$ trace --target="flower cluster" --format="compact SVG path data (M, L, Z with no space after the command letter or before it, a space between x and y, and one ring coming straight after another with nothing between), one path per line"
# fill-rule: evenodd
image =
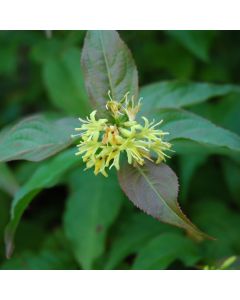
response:
M109 100L106 104L106 109L109 113L109 118L104 118L96 119L97 110L93 111L86 120L78 118L82 124L79 128L74 129L80 133L73 136L80 136L81 138L76 155L82 155L82 159L86 164L86 169L93 167L95 175L101 173L107 177L106 167L110 169L114 166L118 171L120 167L120 155L125 152L127 156L128 163L135 165L143 165L145 159L153 161L153 156L157 157L155 161L157 164L165 160L166 155L165 151L170 149L172 145L162 140L167 133L156 128L163 122L161 121L157 123L149 122L147 118L142 117L143 123L142 125L134 119L140 108L140 101L135 105L133 98L128 99L128 92L120 102L114 101L109 93Z

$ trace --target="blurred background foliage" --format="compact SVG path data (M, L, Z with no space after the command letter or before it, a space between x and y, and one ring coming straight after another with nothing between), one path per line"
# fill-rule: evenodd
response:
M133 206L120 191L115 176L110 181L106 181L100 176L96 178L88 172L83 173L81 167L69 172L50 188L42 190L27 209L17 231L15 251L11 259L7 260L4 253L4 229L9 217L10 206L13 196L18 188L30 179L35 170L45 162L14 161L7 164L0 163L0 269L192 269L199 269L209 266L213 268L229 257L240 255L240 166L238 157L231 158L218 154L207 154L200 149L196 154L176 155L169 162L179 177L180 185L180 203L187 215L203 230L218 239L198 244L187 237L181 230L161 223L144 214ZM42 112L57 112L62 115L84 116L90 111L80 66L80 54L85 34L85 31L0 31L0 129L26 116ZM121 36L131 50L139 71L140 86L160 81L171 80L240 84L240 33L236 31L119 31ZM240 103L239 94L228 94L194 106L190 110L233 132L240 134ZM239 268L238 257L230 268Z

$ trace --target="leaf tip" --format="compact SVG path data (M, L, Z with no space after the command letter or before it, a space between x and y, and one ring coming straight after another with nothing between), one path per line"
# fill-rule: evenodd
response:
M201 242L205 240L214 241L218 240L216 238L209 235L201 231L196 228L196 231L193 231L187 230L187 235L191 238L198 242Z

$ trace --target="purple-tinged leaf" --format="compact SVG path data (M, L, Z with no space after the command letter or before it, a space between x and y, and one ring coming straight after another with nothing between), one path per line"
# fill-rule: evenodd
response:
M138 78L137 69L129 49L121 39L116 31L88 31L86 36L82 53L82 57L81 61L82 65L82 69L84 74L86 87L91 101L94 107L104 106L108 96L108 91L110 90L113 99L118 101L122 99L124 95L128 92L130 97L133 96L138 97Z
M158 165L147 161L143 167L134 167L126 163L121 169L119 173L119 179L121 187L128 197L133 203L135 205L146 213L159 220L185 229L191 235L200 240L207 236L199 230L196 226L191 223L181 210L177 201L178 193L178 180L175 174L166 164L162 163Z

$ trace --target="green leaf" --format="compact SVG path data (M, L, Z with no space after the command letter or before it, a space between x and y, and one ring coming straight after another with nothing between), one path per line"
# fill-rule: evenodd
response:
M49 58L43 65L43 78L51 100L54 105L58 108L71 115L75 115L84 116L89 112L89 106L84 84L83 77L80 67L79 63L80 59L80 50L74 48L70 48L62 53L60 57Z
M133 269L150 270L165 269L171 265L175 260L179 260L183 262L187 266L194 266L195 263L199 261L200 257L199 251L197 246L194 242L187 238L178 234L170 233L162 234L155 238L143 247L136 258L133 265Z
M188 231L188 233L194 236L198 239L202 239L206 236L196 228L187 218L182 212L177 201L178 191L178 180L175 174L166 164L162 163L158 165L150 162L145 162L144 166L140 167L134 167L126 163L121 169L119 173L119 179L121 187L128 197L131 202L146 213L152 216L160 221L174 225L183 228Z
M240 135L240 128L239 124L240 112L240 108L239 93L233 93L223 98L216 102L212 102L206 103L196 106L192 108L194 113L199 114L204 117L210 120L216 124Z
M193 203L193 206L191 208L191 216L195 223L199 224L203 229L207 231L217 239L211 242L207 241L203 242L202 246L204 247L204 255L208 261L210 261L233 255L239 252L240 250L239 232L240 224L239 213L235 210L230 209L219 197L215 199L207 198L205 199L201 198L200 201Z
M152 82L152 80L156 80L156 73L158 79L159 75L164 78L168 78L189 79L193 75L195 66L195 62L194 58L190 56L188 52L180 45L176 41L172 40L161 41L161 44L157 38L154 42L150 41L144 41L144 47L138 47L136 44L136 51L133 52L136 56L136 60L140 63L138 65L140 69L141 77L141 81L145 82L145 73L147 76L147 82ZM145 36L139 38L147 40ZM154 34L159 35L156 31ZM149 57L152 59L145 59ZM178 55L175 54L178 53ZM178 58L181 57L181 59Z
M145 214L137 212L137 213L132 214L125 220L120 220L119 228L116 229L112 238L112 243L106 265L105 264L105 269L113 269L117 267L119 263L123 261L123 259L140 251L142 248L149 240L163 232L177 231L177 228L170 227L170 226L159 222L156 220Z
M148 85L141 88L140 93L143 98L142 105L142 111L146 112L153 111L159 108L175 108L188 107L199 103L204 102L214 97L224 96L230 93L235 92L240 92L240 87L228 84L223 85L207 83L186 82L176 81L162 81L164 82L159 82Z
M55 185L62 179L63 175L73 167L80 163L74 154L73 148L62 153L50 160L45 162L37 169L28 182L20 188L16 194L12 203L11 212L11 217L7 227L5 235L6 251L7 257L11 256L13 249L13 240L16 229L21 218L25 210L29 205L34 197L44 188L49 188Z
M54 119L41 115L36 115L24 119L13 126L6 128L0 132L0 161L24 160L39 161L47 158L68 147L72 142L71 134L72 134L77 124L77 120L71 119L73 118Z
M13 77L17 69L18 63L18 47L15 45L14 44L10 45L11 44L7 45L5 44L4 47L1 47L0 52L0 58L1 56L0 65L0 74L2 75L9 76ZM1 39L1 44L5 43L6 42L2 40Z
M30 56L33 61L35 61L40 64L44 64L47 60L56 58L56 57L60 56L62 52L66 50L65 48L64 50L64 44L58 39L52 38L50 39L42 39L35 44L31 49Z
M38 217L33 219L23 218L19 224L17 232L16 232L14 244L15 244L15 251L11 259L17 254L23 251L28 250L33 250L33 251L37 250L41 247L44 240L48 232L48 228L44 228L46 227L41 222L39 216ZM5 226L6 228L7 223L9 220L9 216L10 206L8 210L7 221ZM3 236L4 238L4 233Z
M224 176L230 192L232 197L239 206L240 204L240 186L239 182L240 174L240 165L235 161L228 159L222 159L222 164Z
M35 252L27 250L15 254L11 259L6 261L2 264L0 268L3 270L67 270L76 269L77 266L72 255L67 246L67 241L65 237L61 231L57 231L48 236L40 250Z
M215 34L215 32L210 30L206 31L200 30L170 30L172 31L167 31L167 34L171 36L177 40L179 42L187 49L198 58L205 62L209 61L209 51L213 41Z
M162 130L169 132L169 135L165 138L171 142L175 145L177 140L187 140L196 142L204 146L206 150L217 151L217 153L225 153L229 154L229 152L234 151L240 152L240 137L234 133L222 128L215 125L209 121L192 113L183 110L175 109L162 109L154 115L158 119L163 119L163 123L161 127ZM182 150L184 151L184 147Z
M16 257L12 258L1 265L0 269L3 270L69 270L76 269L76 266L66 253L62 251L55 251L46 249L39 252L35 252L27 250L17 255Z
M180 198L181 200L185 201L190 187L191 182L198 168L206 162L208 155L202 151L204 153L199 153L198 155L194 154L179 155L181 156L179 156L180 176L179 174L181 187Z
M8 221L9 217L10 204L10 200L6 194L1 193L1 190L0 192L0 260L5 258L4 244L3 240L4 234L4 230Z
M95 107L104 106L108 97L108 91L110 90L113 99L118 101L122 99L125 94L129 91L129 96L138 96L138 78L136 66L129 50L116 31L88 31L86 36L82 53L82 57L81 61L84 74L86 87L91 101Z
M96 258L103 254L106 244L106 236L108 228L113 222L117 216L122 202L123 195L115 177L104 178L103 176L95 176L91 171L83 172L82 170L78 170L72 179L72 191L67 203L67 205L64 216L64 226L66 235L70 243L75 256L80 265L85 269L91 269Z
M0 189L1 189L6 192L10 195L12 196L15 194L19 187L18 188L18 184L15 178L7 164L3 163L0 163Z
M14 171L15 171L15 175L20 185L22 185L32 177L32 175L42 163L42 161L37 162L29 161L22 161L17 167Z

